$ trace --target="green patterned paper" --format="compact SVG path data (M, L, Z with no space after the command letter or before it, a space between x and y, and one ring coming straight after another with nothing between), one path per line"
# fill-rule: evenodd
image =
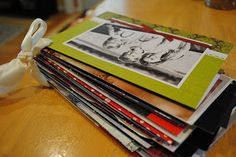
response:
M63 43L78 35L96 27L100 24L91 20L87 20L67 30L52 37L53 43L49 47L64 54L100 69L133 83L164 96L187 106L194 109L197 107L204 93L215 76L219 70L221 65L224 61L224 59L214 57L210 55L204 55L179 88L172 86L147 76L141 74L129 69L123 68L117 65L87 54L68 46L64 45ZM156 30L173 34L189 38L206 43L210 44L212 45L211 50L220 52L227 55L232 47L230 43L225 42L211 38L200 35L189 33L175 29L161 26L137 20L113 13L107 12L98 17L107 20L113 18L132 23L140 25L144 24Z

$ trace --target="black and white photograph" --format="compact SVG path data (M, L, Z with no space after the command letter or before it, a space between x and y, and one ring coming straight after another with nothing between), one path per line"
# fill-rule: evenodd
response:
M173 86L177 88L181 86L186 79L194 68L199 62L204 55L206 48L201 46L196 43L186 42L186 40L182 40L174 38L171 40L165 36L161 35L157 33L151 33L123 26L110 23L105 23L79 35L72 38L64 43L65 45L110 63L112 63L122 67L136 72L169 85Z

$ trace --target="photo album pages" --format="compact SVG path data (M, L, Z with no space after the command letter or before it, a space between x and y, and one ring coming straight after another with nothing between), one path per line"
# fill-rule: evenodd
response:
M232 47L230 43L200 35L186 32L172 28L157 25L110 12L106 12L98 16L84 21L52 37L53 43L45 48L41 52L35 59L40 70L55 89L78 109L116 139L133 154L137 156L179 156L183 157L204 154L229 127L233 123L235 115L235 101L236 85L233 79L225 75L221 66L227 57Z

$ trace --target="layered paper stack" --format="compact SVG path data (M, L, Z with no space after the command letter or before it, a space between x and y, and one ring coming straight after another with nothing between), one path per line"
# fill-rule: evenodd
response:
M54 87L77 108L105 130L135 155L144 156L191 156L197 153L207 151L221 134L228 127L229 121L233 123L232 115L234 114L236 86L234 80L226 76L220 68L232 47L230 43L200 35L190 33L145 22L109 12L106 12L99 16L83 22L67 30L52 37L53 43L48 47L43 49L35 59L41 71L46 77L49 83Z

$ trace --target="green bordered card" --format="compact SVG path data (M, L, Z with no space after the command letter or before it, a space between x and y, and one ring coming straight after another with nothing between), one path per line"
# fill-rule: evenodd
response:
M185 105L191 108L196 109L201 101L207 93L209 87L216 78L218 72L222 63L223 63L232 47L230 43L200 35L186 32L175 29L148 23L143 21L137 20L110 12L105 12L100 16L87 20L68 29L67 30L52 37L53 43L48 47L59 52L116 76L173 100Z

